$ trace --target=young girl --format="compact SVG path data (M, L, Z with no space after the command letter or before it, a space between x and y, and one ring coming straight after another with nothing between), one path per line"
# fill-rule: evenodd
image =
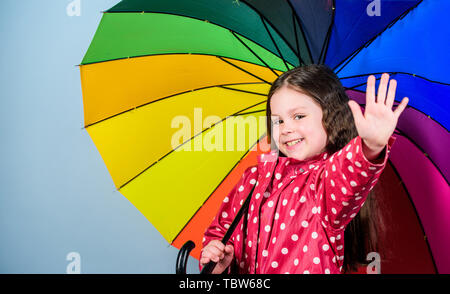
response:
M375 89L375 76L369 76L367 81L366 106L364 115L357 103L349 100L340 81L331 69L323 65L310 65L295 68L282 74L273 84L268 94L267 107L267 132L272 151L258 157L258 164L247 169L237 184L225 199L215 219L205 233L200 264L201 268L211 260L217 262L213 273L231 272L236 273L262 273L266 274L285 273L342 273L344 263L344 233L348 224L355 218L378 179L385 165L394 140L393 133L400 115L408 103L406 96L396 109L392 111L396 88L396 80L391 80L388 88L389 74L382 74L376 100ZM250 202L248 211L236 228L228 244L224 245L220 241L254 185L256 185Z

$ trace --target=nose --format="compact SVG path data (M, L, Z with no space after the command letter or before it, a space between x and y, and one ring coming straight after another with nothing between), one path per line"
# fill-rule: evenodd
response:
M290 133L293 132L293 127L290 121L288 120L284 122L280 127L281 128L280 131L281 134L285 135Z

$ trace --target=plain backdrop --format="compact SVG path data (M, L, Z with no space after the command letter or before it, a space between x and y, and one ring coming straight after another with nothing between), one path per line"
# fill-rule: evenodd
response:
M88 48L104 11L116 4L119 0L80 0L80 15L69 16L66 9L73 0L2 0L0 14L0 221L0 273L47 273L64 274L72 259L66 260L71 251L79 254L81 273L174 273L177 249L171 246L145 217L122 195L116 189L99 153L88 134L83 128L83 107L80 78L79 64ZM188 273L198 273L197 260L191 258L188 267Z

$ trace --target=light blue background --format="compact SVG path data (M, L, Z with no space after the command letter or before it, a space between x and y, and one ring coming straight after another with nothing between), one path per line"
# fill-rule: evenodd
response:
M116 4L119 0L81 0L81 16L67 16L66 7L73 0L2 0L0 23L0 76L1 80L0 97L0 273L66 273L68 252L78 252L81 257L81 273L174 273L177 249L169 245L148 220L123 196L116 189L100 155L87 132L83 128L83 109L79 70L77 66L81 61L92 39L104 11ZM197 260L191 258L188 267L188 273L198 273Z

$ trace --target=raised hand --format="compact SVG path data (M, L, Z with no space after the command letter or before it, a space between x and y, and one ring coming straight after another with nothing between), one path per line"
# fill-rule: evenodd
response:
M349 106L353 114L357 131L369 151L373 155L382 151L396 127L400 115L407 106L409 99L405 96L401 102L393 112L392 108L395 98L397 81L393 79L389 80L389 74L383 73L381 78L377 96L375 96L375 76L371 75L367 78L366 105L364 115L356 102L352 100L349 101Z

